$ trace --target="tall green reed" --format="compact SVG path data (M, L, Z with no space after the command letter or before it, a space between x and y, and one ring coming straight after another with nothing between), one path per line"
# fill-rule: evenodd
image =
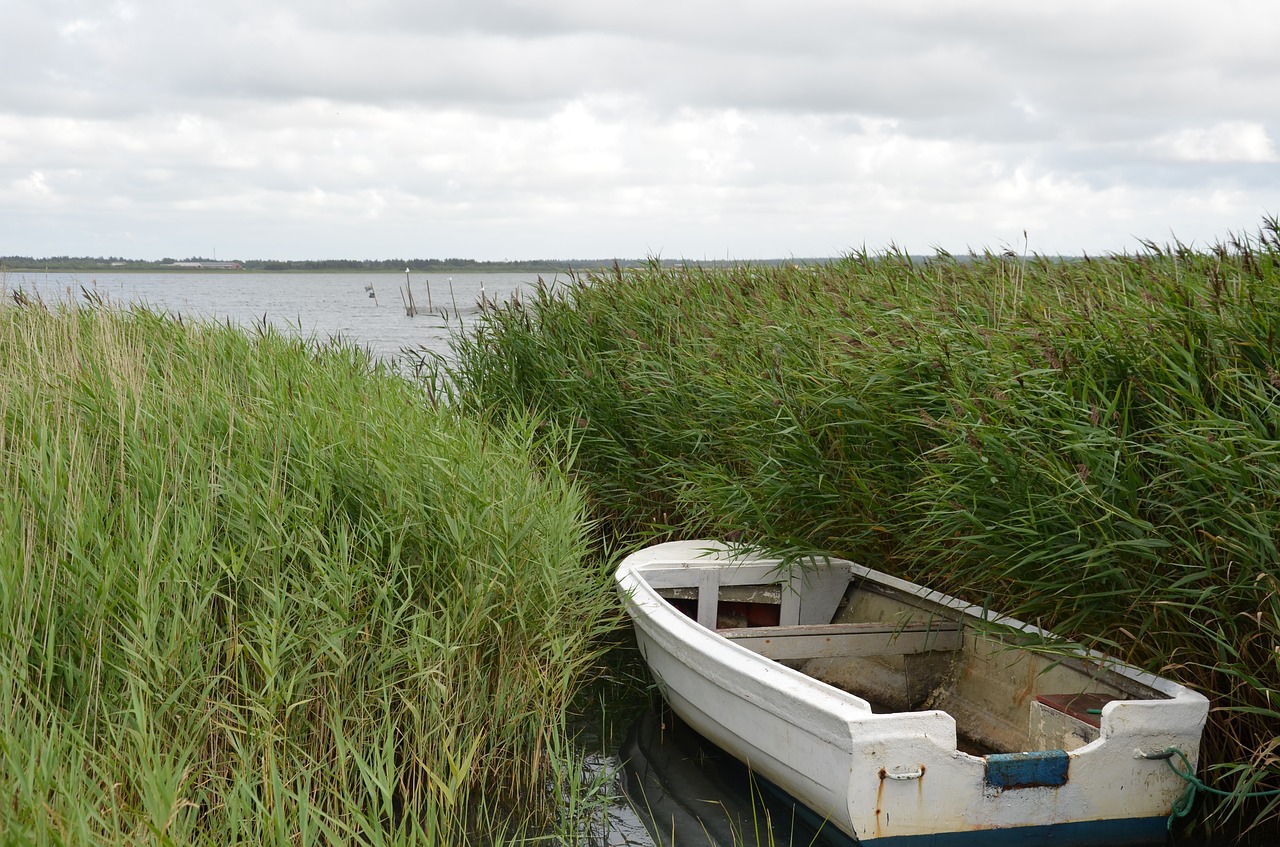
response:
M525 423L497 429L428 402L421 390L354 348L175 320L146 310L0 305L0 775L0 831L28 843L458 844L538 825L560 813L547 782L565 748L565 713L581 682L593 672L612 623L609 583L587 560L589 533L582 496L554 467L532 467L547 438Z
M1247 790L1280 787L1277 747L1280 617L1276 577L1280 490L1280 227L1271 218L1257 232L1205 250L1149 244L1143 254L1066 260L1006 253L920 259L895 251L809 266L668 267L594 274L528 303L490 310L475 333L459 341L451 379L459 404L494 415L534 415L575 432L576 470L598 518L618 537L638 541L673 535L721 535L795 552L822 551L849 556L999 608L1204 690L1215 702L1203 751L1210 782L1238 792L1215 810L1228 828L1280 823L1280 802L1248 800Z

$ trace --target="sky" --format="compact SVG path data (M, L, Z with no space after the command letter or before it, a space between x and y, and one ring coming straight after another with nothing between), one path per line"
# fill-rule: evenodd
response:
M894 247L918 254L991 249L1046 254L1136 252L1144 240L1204 247L1257 229L1280 205L1280 3L1260 0L537 0L0 0L0 255L242 259L407 258L538 259L659 258L697 260L830 257Z

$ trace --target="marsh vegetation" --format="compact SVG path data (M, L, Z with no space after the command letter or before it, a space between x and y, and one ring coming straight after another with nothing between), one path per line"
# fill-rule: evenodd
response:
M1271 218L1256 232L1206 249L1149 244L1141 254L1065 260L1010 253L918 259L893 251L811 266L616 269L492 312L457 347L453 376L459 405L498 421L529 416L573 432L574 469L596 517L615 539L720 536L796 553L817 551L840 555L1000 610L1199 689L1214 701L1202 752L1202 777L1226 797L1203 796L1198 812L1217 830L1276 829L1280 819L1280 702L1280 570L1280 226Z
M1214 700L1201 775L1228 796L1201 798L1200 821L1218 832L1278 831L1280 778L1280 574L1280 227L1270 219L1255 233L1204 249L1151 244L1142 254L1070 261L1009 253L920 259L892 251L809 265L613 268L483 312L451 354L411 380L351 345L184 321L139 308L7 303L0 312L0 830L26 843L296 844L492 844L541 836L567 844L583 835L575 817L603 798L571 741L572 702L609 666L602 658L619 623L607 551L684 535L764 544L785 553L832 552L1001 610L1200 689Z
M614 617L607 579L587 555L590 538L582 496L554 466L530 467L537 438L526 425L493 428L430 404L421 389L349 345L311 343L264 328L252 335L221 325L184 323L143 310L29 305L0 307L0 746L0 828L9 844L451 844L557 826L567 795L555 783L576 754L567 742L566 705L595 665Z

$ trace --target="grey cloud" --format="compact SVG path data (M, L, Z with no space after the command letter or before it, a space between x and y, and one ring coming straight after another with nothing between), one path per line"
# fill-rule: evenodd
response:
M1262 92L1279 79L1265 39L1251 38L1244 49L1213 53L1196 39L1198 16L1149 15L1150 3L1117 13L1091 3L1071 14L1024 5L1000 4L977 9L950 3L892 5L827 3L739 4L731 15L715 3L658 2L639 4L488 2L407 4L378 1L360 4L142 3L129 19L80 7L94 27L72 37L56 35L75 15L49 22L36 40L45 43L22 80L11 80L4 102L52 112L59 104L84 112L126 114L199 105L207 96L276 102L310 96L351 103L420 104L511 112L540 109L587 94L640 93L658 110L686 106L854 114L898 118L923 134L998 138L1009 132L1028 138L1059 133L1089 137L1096 127L1101 139L1136 138L1174 124L1180 112L1202 108L1225 118L1268 106ZM1042 112L1038 125L1009 105L1020 97Z
M1091 209L1139 216L1143 202L1166 211L1172 198L1227 191L1214 219L1189 211L1187 220L1218 220L1276 188L1275 163L1230 161L1280 142L1280 65L1273 58L1280 18L1257 0L1226 0L1219 6L1172 2L899 2L658 0L612 3L589 0L453 0L442 2L295 0L118 0L7 0L0 45L7 65L0 89L0 200L34 220L74 205L115 210L123 222L114 228L74 218L85 231L124 233L165 222L162 208L181 210L175 219L234 229L237 217L270 227L280 245L306 243L306 235L286 235L289 218L355 233L349 222L378 215L385 231L412 232L425 221L467 244L508 231L494 221L521 221L522 236L558 245L572 233L613 243L644 230L669 247L722 229L761 249L789 251L776 237L849 247L863 236L904 241L920 227L932 227L936 240L974 238L1007 219L1060 220L1082 234ZM1233 148L1229 134L1242 125L1250 136Z

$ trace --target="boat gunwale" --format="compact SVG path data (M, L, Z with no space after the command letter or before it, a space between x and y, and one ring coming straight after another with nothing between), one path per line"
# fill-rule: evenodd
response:
M884 588L899 598L943 609L957 616L962 623L975 622L974 633L1007 643L1010 649L1022 649L1050 656L1057 662L1122 690L1136 684L1164 697L1149 698L1129 691L1130 697L1116 700L1103 707L1104 716L1118 704L1208 701L1203 695L1173 680L1150 673L1106 653L1070 642L1048 630L849 560L833 557L808 560L823 568L848 568L853 581L867 582L874 588ZM669 542L629 556L619 566L616 577L619 590L626 592L628 576L644 587L654 604L669 611L698 638L709 638L718 648L727 647L752 662L766 662L787 672L787 676L820 686L824 693L837 693L855 700L860 709L872 710L869 701L759 654L704 626L675 608L645 577L645 572L683 570L695 575L703 569L725 570L744 565L774 565L783 583L788 577L788 567L810 567L802 561L789 565L760 551L740 550L713 540ZM681 555L643 560L644 553L660 550L681 551ZM921 711L870 713L880 717L921 713ZM1029 639L1029 643L1017 643L1006 636ZM755 627L764 635L769 627ZM687 587L699 587L695 578ZM682 555L701 551L701 556ZM933 611L920 605L921 611Z

